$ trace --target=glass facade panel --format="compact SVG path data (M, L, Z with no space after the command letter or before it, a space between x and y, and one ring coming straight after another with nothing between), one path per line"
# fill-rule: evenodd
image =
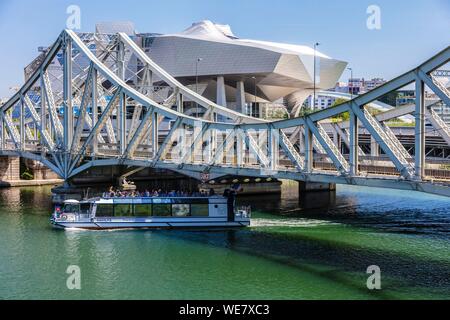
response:
M190 205L188 204L173 204L172 207L172 215L175 217L185 217L190 215Z

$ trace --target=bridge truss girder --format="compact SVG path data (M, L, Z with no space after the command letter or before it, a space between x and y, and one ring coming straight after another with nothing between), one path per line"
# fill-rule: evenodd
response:
M380 181L386 181L386 186L395 188L395 183L414 190L431 190L448 188L425 181L424 129L425 107L423 100L423 88L425 84L444 102L450 102L450 93L429 74L450 60L450 48L446 49L415 69L369 92L343 104L302 117L273 122L269 122L243 115L212 102L184 86L157 65L124 33L108 37L103 46L98 45L95 51L90 48L90 43L100 41L94 37L80 36L66 29L49 50L41 64L17 93L0 108L0 154L9 155L13 154L43 162L67 181L92 166L105 165L121 165L168 168L193 172L212 172L216 174L257 175L308 181L327 180L333 182L353 184L381 185ZM380 123L364 106L390 92L416 81L417 101L414 112L416 120L416 156L410 158L407 152L389 128ZM398 171L398 176L379 175L373 176L360 172L358 133L358 123L362 124L376 141ZM323 122L346 112L350 113L350 129L348 133L350 156L346 158L321 126ZM63 65L62 86L57 90L49 80L49 66L58 56L62 57ZM197 118L183 114L183 99L190 99L205 109L204 117ZM316 166L313 149L320 150L330 167L326 169ZM166 84L166 95L161 99L154 98L161 89L155 90L153 82L155 78ZM173 121L168 131L160 128L163 121ZM298 143L301 136L305 136L305 144ZM129 69L133 60L138 67ZM131 107L132 119L126 115ZM219 116L226 121L218 122Z

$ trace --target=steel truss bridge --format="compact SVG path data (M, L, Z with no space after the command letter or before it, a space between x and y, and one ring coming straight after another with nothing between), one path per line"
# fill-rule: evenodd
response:
M175 79L152 61L131 38L122 33L112 35L78 34L66 29L33 66L25 83L12 98L0 107L0 155L21 157L38 161L49 167L67 181L92 167L103 166L125 166L130 174L147 167L167 169L195 177L208 176L211 180L226 175L265 177L311 182L359 185L414 190L450 196L449 166L441 166L438 171L430 169L425 153L425 121L429 121L442 138L450 145L450 128L430 109L425 100L425 85L434 92L444 104L450 105L450 91L437 79L436 70L450 61L450 46L416 68L367 93L337 106L302 117L270 122L248 116L211 102ZM375 115L366 106L388 93L415 82L416 100L415 105ZM415 118L413 155L409 153L386 123L387 119L412 114ZM372 141L382 152L382 156L375 154L367 155L361 150L359 140L361 130L371 136ZM348 148L348 154L342 153L342 149L323 127L331 125ZM183 101L192 101L196 106L196 116L189 116L183 108ZM332 119L349 113L349 121L340 123ZM163 129L163 124L170 121L170 127ZM58 64L62 71L55 74Z

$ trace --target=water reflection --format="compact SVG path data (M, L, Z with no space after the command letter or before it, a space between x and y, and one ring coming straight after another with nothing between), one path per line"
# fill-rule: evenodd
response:
M0 189L0 204L1 208L5 208L2 213L22 213L23 210L32 209L27 213L34 214L42 214L49 215L49 210L52 211L52 205L49 196L51 191L51 187L31 187L27 188L6 188Z
M22 189L18 188L6 188L0 190L0 202L3 206L7 206L8 210L12 210L12 212L19 212L21 208L21 199Z
M283 181L281 189L281 194L271 194L255 196L240 196L238 202L241 203L251 203L253 210L284 214L294 211L330 208L336 206L336 193L334 192L323 191L313 192L299 193L298 188L298 183L293 181Z
M8 189L0 190L0 291L0 298L165 298L169 299L192 298L255 298L368 298L447 297L450 293L450 217L447 199L420 194L377 189L339 187L336 197L316 193L299 199L296 184L286 184L281 195L239 198L239 202L252 205L254 216L251 228L242 230L201 232L183 231L122 231L118 232L96 231L53 231L48 222L51 210L49 189ZM375 263L382 268L384 290L378 293L368 292L365 287L366 267ZM67 265L80 265L83 276L83 292L68 292L65 286Z

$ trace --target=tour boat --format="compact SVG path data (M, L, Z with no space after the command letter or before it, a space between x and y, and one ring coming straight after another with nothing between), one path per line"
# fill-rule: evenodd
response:
M210 196L208 197L147 197L113 198L97 198L83 201L67 200L62 207L56 207L50 222L57 228L91 229L95 230L110 229L145 229L156 228L162 229L185 228L233 228L246 227L250 225L250 207L235 208L234 197Z

